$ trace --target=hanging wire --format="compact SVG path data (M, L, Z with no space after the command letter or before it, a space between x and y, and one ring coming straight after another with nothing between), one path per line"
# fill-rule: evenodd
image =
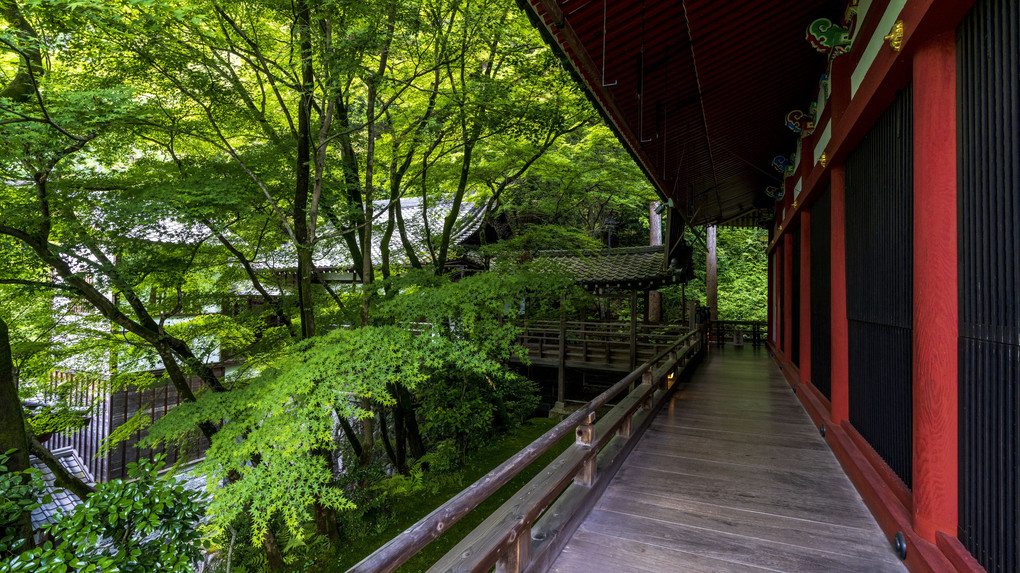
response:
M602 48L602 87L611 87L617 85L617 81L612 82L611 84L607 84L605 79L606 63L606 47L607 25L607 0L603 0L603 13Z
M644 81L645 77L645 2L642 0L641 5L641 35L640 58L640 78L639 95L640 99L639 118L639 139L641 143L651 142L652 138L644 139L643 134L644 123L643 119L645 104Z

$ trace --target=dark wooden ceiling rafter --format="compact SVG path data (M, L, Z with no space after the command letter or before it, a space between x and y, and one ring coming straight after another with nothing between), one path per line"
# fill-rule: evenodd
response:
M845 0L789 0L781 4L764 0L740 0L723 4L715 0L602 0L519 0L535 21L541 23L548 43L565 56L592 100L664 198L672 199L696 225L728 220L768 201L763 191L782 182L781 175L770 170L773 156L790 154L798 138L785 127L784 117L790 109L806 109L825 65L825 56L814 52L803 36L808 23L819 17L839 17Z

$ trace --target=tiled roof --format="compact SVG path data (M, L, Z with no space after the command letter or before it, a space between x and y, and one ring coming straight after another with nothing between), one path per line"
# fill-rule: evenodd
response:
M55 485L55 476L42 460L35 456L30 456L30 465L39 470L46 487L46 493L52 497L51 502L43 505L32 511L31 518L34 530L38 530L43 524L56 522L59 512L71 513L81 501L76 495ZM68 446L51 452L70 473L90 485L94 485L95 480L73 447Z
M404 221L409 243L414 246L417 257L425 262L431 259L426 244L426 236L430 235L435 242L441 234L443 226L452 206L449 202L430 202L428 209L423 209L420 197L401 198L401 216ZM317 268L342 269L346 270L360 268L360 261L352 261L346 243L329 224L324 224L316 234L321 237L314 250L314 263ZM451 234L451 246L464 242L480 229L485 218L485 207L466 201L461 205L460 213ZM292 245L287 244L252 261L257 269L291 269L297 266L296 255ZM374 265L381 262L381 247L388 216L385 212L389 201L376 201L373 206L378 217L373 225L372 240L372 257ZM410 264L406 253L398 231L395 229L389 240L391 264L400 265ZM425 233L425 220L428 216L429 233Z
M639 290L649 290L680 282L677 276L664 267L664 247L660 246L645 247L609 248L596 251L539 251L537 258L575 276L577 281L588 288L601 287L609 287Z

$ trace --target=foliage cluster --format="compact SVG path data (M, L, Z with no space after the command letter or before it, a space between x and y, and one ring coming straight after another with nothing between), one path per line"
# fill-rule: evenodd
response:
M767 231L755 228L747 229L721 227L717 231L718 316L720 320L748 320L767 321ZM683 289L679 286L672 286L662 290L664 319L675 321L683 320L682 293L685 292L688 301L695 300L701 305L706 304L705 285L705 268L707 251L703 241L688 234L688 243L694 246L694 277Z
M103 484L70 514L60 514L56 522L44 526L42 530L47 539L42 546L18 553L5 551L0 567L1 573L64 573L68 572L139 573L152 571L187 572L200 557L200 535L197 529L202 510L197 493L187 490L172 477L158 475L165 463L160 457L130 465L131 481L116 480ZM18 509L32 509L50 501L43 493L44 487L37 473L30 473L31 481L19 485L17 472L0 472L0 517L5 529L4 544L11 542L7 533ZM8 456L0 455L0 468Z
M47 393L53 401L28 422L32 433L71 428L82 419L83 385L99 379L109 389L170 383L184 402L154 424L141 414L113 436L114 441L147 429L146 445L181 445L199 433L212 444L201 467L210 479L208 535L221 547L273 568L336 548L357 512L381 510L428 487L425 470L453 470L490 436L514 427L535 409L536 386L506 369L522 321L554 318L588 303L567 279L528 266L537 249L644 244L651 187L517 7L510 0L308 0L253 2L246 0L9 0L0 16L0 317L13 325L15 400ZM164 518L152 505L119 505L131 495L152 500L163 490L121 484L96 497L81 519L110 515L108 539L127 526L146 530ZM451 282L450 265L471 259L458 245L468 204L480 208L479 255L494 271ZM84 522L60 533L66 544L41 550L58 557L87 537ZM192 535L180 522L194 510L188 501L166 517L173 532ZM137 565L150 551L135 544L118 554ZM49 375L54 370L79 372L55 389ZM417 220L405 220L401 202L420 204ZM215 361L235 365L225 377L210 367ZM503 244L486 244L492 228ZM128 545L138 534L120 534Z

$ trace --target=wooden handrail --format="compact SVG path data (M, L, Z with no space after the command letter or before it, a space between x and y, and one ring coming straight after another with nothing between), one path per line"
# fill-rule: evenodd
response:
M658 407L666 393L666 376L705 346L704 329L689 332L517 453L350 569L348 573L392 572L461 518L484 501L570 432L575 432L577 441L438 563L432 570L483 570L499 561L501 570L522 571L533 565L531 526L543 510L572 482L591 493L598 473L606 481L612 474L598 471L600 449L608 444L615 432L630 439L635 411L648 405L647 413L639 422L645 421L652 412L653 401L658 397ZM596 411L629 387L633 389L598 425L594 424ZM558 501L584 498L576 494L569 497L566 493ZM457 549L466 543L473 548L465 553ZM667 357L669 361L657 370L656 365ZM633 448L634 439L626 443Z

